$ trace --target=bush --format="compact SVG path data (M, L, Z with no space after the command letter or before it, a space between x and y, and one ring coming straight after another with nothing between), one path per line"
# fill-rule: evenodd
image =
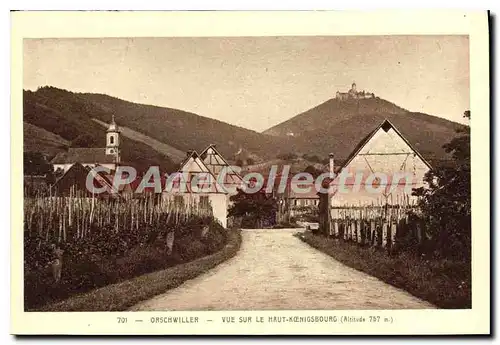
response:
M37 237L28 236L25 240L25 309L37 308L45 304L64 299L76 294L85 292L147 273L152 272L183 263L217 252L223 248L227 240L226 230L218 223L210 219L193 217L183 224L165 226L165 228L148 231L125 231L115 234L112 230L99 232L95 236L62 245L65 251L63 256L62 277L60 283L55 283L50 263L53 258L50 246ZM175 232L173 251L169 256L167 249L166 234L171 231ZM202 239L202 229L208 225L209 230Z
M278 155L277 156L278 159L280 159L288 161L292 161L297 159L298 157L298 155L294 153L290 152L291 153L282 153Z
M283 221L285 222L281 222L273 226L274 229L278 229L293 228L298 228L298 225L294 222L289 222Z
M224 229L227 240L227 245L223 246L221 250L213 254L196 259L187 263L182 263L169 268L138 276L126 281L108 285L91 291L86 293L75 295L63 301L48 304L36 310L41 311L124 311L138 303L153 297L178 286L188 279L192 279L198 275L203 273L235 255L239 250L241 243L241 235L239 231L235 230L225 231ZM149 251L146 252L150 253L155 254Z

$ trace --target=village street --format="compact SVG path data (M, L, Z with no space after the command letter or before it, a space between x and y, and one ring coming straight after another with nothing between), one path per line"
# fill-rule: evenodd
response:
M291 230L268 229L270 230L243 230L243 243L239 252L235 257L204 274L152 299L134 306L131 310L225 310L318 309L380 309L435 308L432 305L366 274L350 268L309 246L293 236L297 229Z

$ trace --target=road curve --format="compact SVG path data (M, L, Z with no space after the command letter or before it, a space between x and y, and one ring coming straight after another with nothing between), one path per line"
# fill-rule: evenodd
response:
M366 274L348 267L304 243L292 235L297 229L242 230L243 241L240 251L236 256L206 273L158 296L132 307L133 311L188 310L292 310L296 309L323 310L362 309L419 309L436 308L431 304L419 299L402 290L396 288Z

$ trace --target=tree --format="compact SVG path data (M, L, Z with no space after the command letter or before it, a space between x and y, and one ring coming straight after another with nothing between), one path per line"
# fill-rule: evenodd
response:
M441 164L426 174L425 180L429 187L415 189L413 194L419 197L419 207L426 222L428 234L433 238L430 242L434 251L447 256L454 256L470 258L471 252L471 213L470 138L470 129L467 125L466 128L457 131L457 136L443 146L446 151L451 154L452 164ZM470 119L470 111L466 111L463 116Z
M314 167L315 166L310 165L305 168L304 172L306 172L312 175L314 179L315 179L322 174L322 171L319 170Z
M85 133L78 136L71 142L71 146L74 147L92 147L96 142L95 138L89 134Z
M233 203L228 212L229 217L242 217L243 222L247 221L247 226L260 227L265 223L270 223L274 222L275 215L278 208L277 200L271 196L262 192L252 193L247 193L240 189L237 194L230 197L230 199Z
M313 162L318 163L322 163L323 160L321 159L316 155L312 155L304 154L303 157L303 159Z
M297 154L291 152L289 153L284 153L277 155L277 158L284 160L291 161L289 160L294 160L298 158Z
M24 175L45 175L50 174L53 170L52 166L47 160L45 156L40 152L25 152L23 155L23 163Z

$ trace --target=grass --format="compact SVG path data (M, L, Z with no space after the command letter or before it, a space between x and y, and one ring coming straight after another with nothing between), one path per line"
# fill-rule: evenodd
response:
M363 247L355 243L345 241L312 234L310 231L297 235L301 240L348 266L373 276L389 284L407 291L415 296L430 302L440 308L455 309L471 309L471 267L470 262L459 262L446 259L432 259L421 257L411 253L405 252L389 256L385 251L379 249Z
M192 279L234 256L238 252L241 242L241 233L237 230L229 230L227 244L219 251L215 253L187 263L151 273L142 275L129 280L99 288L84 294L76 295L65 300L55 303L47 305L39 309L31 311L51 311L55 312L84 311L124 311L136 304L142 301L147 300L168 290L177 287L187 280Z

